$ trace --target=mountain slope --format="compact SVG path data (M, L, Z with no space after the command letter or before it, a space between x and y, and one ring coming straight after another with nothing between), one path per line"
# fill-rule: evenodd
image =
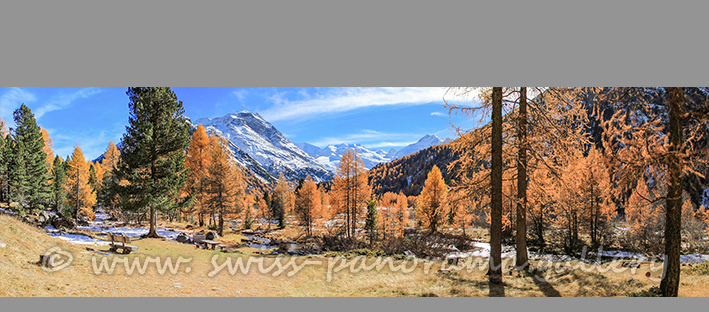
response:
M230 142L233 153L239 163L252 170L261 178L272 183L281 174L292 182L310 175L316 182L327 181L333 179L333 173L282 135L275 127L256 113L243 111L217 118L201 118L192 123L195 128L199 123L203 125L208 133L217 133L223 136Z
M327 167L332 171L335 172L339 166L339 164L343 154L349 149L355 150L361 158L367 170L368 170L380 163L390 161L390 158L386 158L386 152L379 150L372 151L361 145L355 144L347 144L329 145L323 149L308 143L296 143L297 146L314 158L321 164Z
M392 160L400 158L414 153L429 147L438 145L444 142L434 135L426 135L420 139L415 143L409 145L403 148L394 154L391 158Z

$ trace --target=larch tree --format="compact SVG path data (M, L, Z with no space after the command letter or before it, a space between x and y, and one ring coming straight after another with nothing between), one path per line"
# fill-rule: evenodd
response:
M279 223L279 228L286 228L286 221L287 213L289 210L289 206L292 205L290 193L292 193L290 184L285 178L282 174L280 175L273 193L271 197L271 216L276 218Z
M349 149L343 154L335 177L332 201L336 207L336 212L345 214L345 227L346 237L356 239L357 224L366 216L363 212L367 199L370 197L371 191L363 162L356 151Z
M582 103L573 100L573 89L565 88L533 88L530 90L523 88L499 88L502 105L500 111L503 116L501 124L502 134L503 171L505 175L516 179L516 186L507 188L516 190L516 194L506 194L507 202L517 207L511 215L503 214L503 220L515 221L517 255L516 262L518 269L528 269L528 259L526 247L527 215L529 199L527 193L530 182L530 172L535 169L529 164L535 164L547 167L558 176L561 167L555 158L569 156L564 152L571 147L585 144L587 140L582 131L586 120L586 112ZM489 124L472 131L458 131L463 139L461 143L470 157L464 157L457 163L465 168L466 177L460 185L455 185L454 189L463 188L471 197L475 193L489 193L491 177L491 143L492 130ZM477 90L481 91L478 96L480 106L459 105L445 100L450 114L461 112L470 117L481 111L494 110L493 99L495 88L450 88L447 94L456 98L471 99Z
M680 275L681 220L683 179L694 176L704 176L697 170L698 164L705 167L707 150L706 136L709 131L709 96L706 88L688 88L669 87L665 88L612 88L608 90L602 100L609 102L612 109L616 111L611 118L602 122L604 149L614 168L613 176L621 187L625 189L631 188L639 177L650 179L655 183L665 184L667 188L665 211L664 243L665 253L664 267L660 286L663 296L675 298L678 294ZM600 116L604 113L598 109L595 115Z
M493 87L491 103L492 103L492 112L491 117L492 121L491 150L491 172L490 176L491 180L490 184L491 188L490 231L490 241L489 278L490 282L495 283L502 283L501 244L502 218L502 173L503 169L502 148L502 87Z
M72 155L71 159L67 160L66 165L66 183L64 188L67 195L66 202L66 206L71 212L69 215L76 219L86 217L90 220L94 220L94 215L93 208L96 203L96 195L89 182L90 172L90 165L85 159L82 151L78 144L77 144Z
M189 127L184 116L183 104L170 88L129 88L127 94L130 100L129 105L130 114L129 123L121 143L120 160L115 172L117 179L127 181L116 186L123 208L134 212L149 212L150 228L147 237L159 238L156 228L158 211L168 212L174 210L183 203L176 202L180 191L183 188L189 172L185 167L185 151L189 144Z
M294 212L301 225L304 225L308 236L312 236L312 228L315 220L323 215L323 209L320 197L320 193L315 182L308 176L304 181L301 188L296 191Z
M207 169L209 165L210 157L210 142L204 126L200 124L192 136L186 158L186 166L190 172L183 192L187 194L192 194L194 197L192 208L186 212L189 215L196 213L199 226L204 226L204 216L207 211L205 204L204 188L208 177Z
M224 223L224 219L228 216L239 215L244 208L244 199L245 193L243 179L243 174L233 160L226 139L213 134L210 138L210 158L207 170L207 180L204 188L206 192L207 198L205 203L218 218L217 232L221 236L223 235Z
M439 227L443 224L448 205L448 188L442 176L440 169L435 164L428 175L418 200L417 213L418 217L422 220L424 227L430 229L432 233L437 231Z

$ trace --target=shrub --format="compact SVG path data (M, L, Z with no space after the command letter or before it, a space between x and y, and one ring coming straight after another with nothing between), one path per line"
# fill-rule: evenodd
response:
M652 287L648 290L643 290L639 292L630 293L625 296L630 297L661 297L662 295L660 288L656 286Z

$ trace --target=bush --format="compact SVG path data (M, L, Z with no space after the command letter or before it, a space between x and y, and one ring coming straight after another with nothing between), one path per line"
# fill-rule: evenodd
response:
M656 286L655 286L653 287L652 287L648 290L643 290L639 292L631 293L630 293L625 296L630 297L661 297L662 295L660 288Z
M692 266L689 270L690 274L701 275L709 275L709 262L706 262Z

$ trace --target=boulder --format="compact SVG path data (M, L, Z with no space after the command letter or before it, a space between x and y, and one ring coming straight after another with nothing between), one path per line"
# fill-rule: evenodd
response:
M176 236L176 241L182 243L183 243L190 239L189 238L185 233L179 233L177 237Z
M219 237L217 233L212 231L211 231L206 234L206 238L207 240L211 240L218 239Z
M69 229L73 229L76 227L76 223L71 219L57 218L53 218L51 221L52 226L57 229L62 229L60 228Z

